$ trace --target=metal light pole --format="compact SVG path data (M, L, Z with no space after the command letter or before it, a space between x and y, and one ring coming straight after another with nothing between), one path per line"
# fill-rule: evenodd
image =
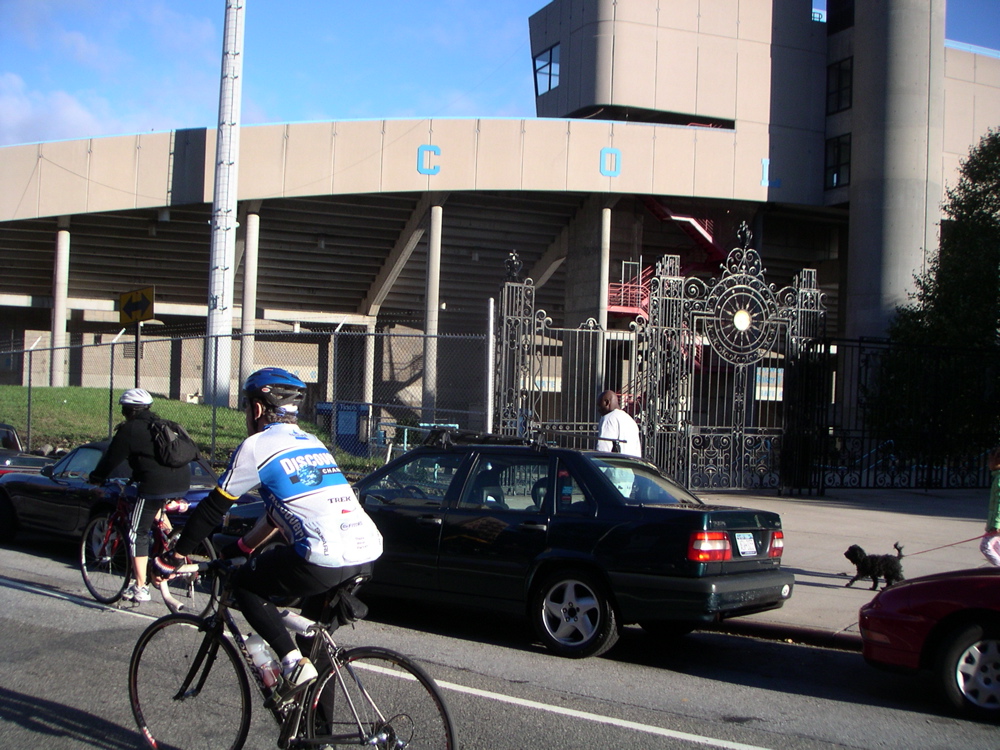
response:
M204 358L203 390L207 403L217 406L229 406L231 347L237 217L238 166L245 8L247 0L227 0L225 21L213 205L208 304Z

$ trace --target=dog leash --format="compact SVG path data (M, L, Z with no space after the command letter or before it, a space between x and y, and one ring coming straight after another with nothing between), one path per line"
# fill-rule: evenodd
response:
M985 533L978 536L968 539L932 548L918 552L905 555L903 557L910 557L945 548L962 544L981 539L987 535Z

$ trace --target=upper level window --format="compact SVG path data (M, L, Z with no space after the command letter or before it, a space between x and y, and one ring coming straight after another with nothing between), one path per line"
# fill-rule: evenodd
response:
M824 189L831 189L848 185L850 181L851 137L850 133L826 140L825 166Z
M848 58L828 66L827 72L827 91L826 114L830 115L851 108L852 102L853 58Z
M536 95L537 97L557 87L559 83L559 66L560 48L558 43L538 55L534 60Z
M855 0L828 0L827 5L827 34L831 35L854 26L854 22Z

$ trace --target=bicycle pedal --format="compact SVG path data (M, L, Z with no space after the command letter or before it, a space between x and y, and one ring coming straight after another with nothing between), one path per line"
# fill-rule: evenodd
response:
M286 710L297 702L298 699L305 694L306 690L312 685L313 681L290 687L285 691L272 689L271 695L265 700L264 707L267 709L274 709L280 711Z

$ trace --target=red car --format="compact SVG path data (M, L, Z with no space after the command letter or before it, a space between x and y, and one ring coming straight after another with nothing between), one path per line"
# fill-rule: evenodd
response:
M969 716L1000 720L1000 568L990 567L948 572L900 582L881 592L859 611L859 620L865 661L876 667L904 671L931 670L945 697L960 712Z

